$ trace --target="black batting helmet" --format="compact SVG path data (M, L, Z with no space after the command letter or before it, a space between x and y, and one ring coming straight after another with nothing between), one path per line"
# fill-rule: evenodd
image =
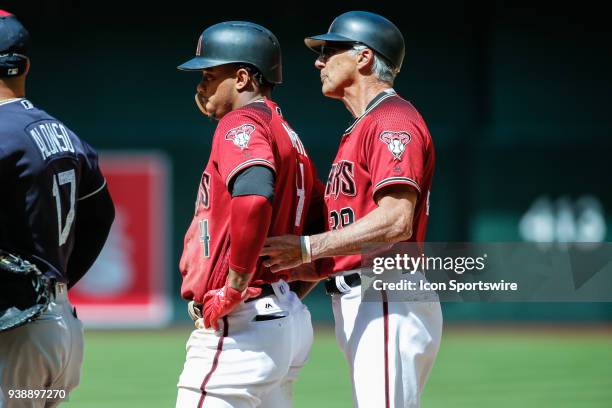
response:
M195 71L231 63L243 63L251 65L258 69L266 81L276 85L282 83L282 68L280 44L272 32L261 26L250 22L236 21L229 21L216 24L204 30L198 41L195 58L188 61L178 67L178 69L188 71Z
M363 11L351 11L338 16L332 23L327 33L306 38L305 43L309 48L316 52L320 52L320 47L327 42L360 43L372 49L385 58L393 67L398 73L401 67L405 52L405 48L403 36L397 27L389 20L377 14Z
M26 55L29 38L29 33L13 14L0 9L0 78L19 76L25 72L28 59Z

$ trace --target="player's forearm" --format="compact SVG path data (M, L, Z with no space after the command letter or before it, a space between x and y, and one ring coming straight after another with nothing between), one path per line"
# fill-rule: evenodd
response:
M272 210L270 202L264 197L256 195L234 197L231 202L230 223L230 235L231 239L228 281L230 286L238 290L244 290L247 286L255 271L260 252L264 242L270 223Z
M255 273L243 273L237 272L230 267L227 280L229 286L237 290L242 291L246 289L248 285L254 274Z
M380 206L356 222L341 229L315 235L310 238L312 258L316 259L333 256L355 254L361 252L366 245L398 242L408 239L411 235L412 213L413 205L407 201L389 206Z

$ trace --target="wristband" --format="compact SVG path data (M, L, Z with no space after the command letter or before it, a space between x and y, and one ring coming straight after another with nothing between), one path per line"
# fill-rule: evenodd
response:
M312 257L310 240L310 236L301 236L300 238L301 250L302 259L302 263L308 263L312 262Z

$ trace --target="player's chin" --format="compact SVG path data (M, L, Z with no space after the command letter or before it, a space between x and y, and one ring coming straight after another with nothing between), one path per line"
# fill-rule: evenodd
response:
M223 116L219 111L218 107L213 103L212 104L210 100L206 100L205 107L206 114L210 119L214 119L218 120Z
M208 99L202 96L201 94L197 93L195 97L195 101L201 113L209 117L211 117L210 105Z

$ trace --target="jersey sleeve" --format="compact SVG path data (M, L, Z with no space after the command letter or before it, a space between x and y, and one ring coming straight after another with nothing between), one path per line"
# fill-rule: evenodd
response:
M268 167L276 174L275 163L269 126L263 119L252 113L238 111L234 111L225 116L219 124L215 133L215 142L216 146L215 159L218 165L219 172L228 187L233 178L244 169L255 165Z
M106 186L106 181L103 176L98 164L98 153L89 145L85 141L81 141L83 146L84 153L83 158L83 163L81 180L79 184L79 189L78 200L82 200L90 197L103 190Z
M364 142L364 157L371 176L373 196L384 187L400 184L410 186L420 194L424 174L427 143L426 132L421 130L417 124L408 121L400 125L395 124L388 126L380 122L372 124L371 129Z

